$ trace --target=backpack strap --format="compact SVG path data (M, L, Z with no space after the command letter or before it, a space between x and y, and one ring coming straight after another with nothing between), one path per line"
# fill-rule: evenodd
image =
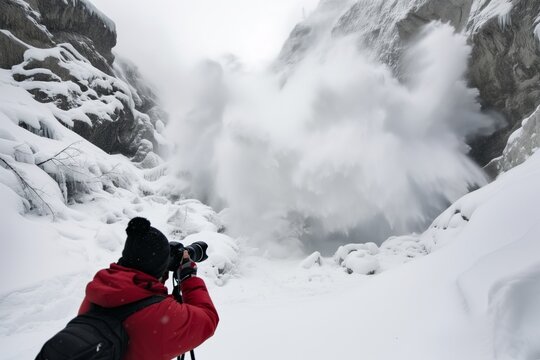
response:
M156 303L163 301L167 297L160 295L155 295L139 300L135 302L120 306L111 308L107 308L94 304L93 303L90 312L96 314L100 314L112 316L123 322L126 319L133 314L144 308Z

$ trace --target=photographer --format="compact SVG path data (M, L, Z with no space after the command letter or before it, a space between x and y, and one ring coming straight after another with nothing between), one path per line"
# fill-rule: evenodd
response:
M168 240L160 231L150 226L150 222L146 219L138 217L131 220L126 230L128 236L119 262L111 264L109 268L98 271L94 278L86 287L86 295L80 308L79 315L88 312L94 304L104 308L118 307L160 294L166 298L143 308L128 317L123 323L125 329L129 337L129 342L123 360L154 360L159 359L168 360L191 350L213 335L219 320L218 315L202 279L196 276L196 263L190 259L188 251L182 250L177 265L170 265L173 260ZM183 296L183 304L168 293L164 283L167 278L171 266L176 266L177 276Z

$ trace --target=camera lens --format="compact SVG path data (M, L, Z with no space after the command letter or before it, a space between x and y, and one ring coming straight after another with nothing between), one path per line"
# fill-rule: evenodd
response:
M199 241L185 247L185 250L187 250L191 259L195 262L200 262L206 260L208 257L206 253L208 245L205 242Z

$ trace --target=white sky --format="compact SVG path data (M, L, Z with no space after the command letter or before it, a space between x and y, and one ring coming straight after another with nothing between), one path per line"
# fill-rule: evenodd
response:
M272 60L278 52L294 25L302 19L303 15L316 7L318 0L138 0L90 0L117 24L118 44L115 51L132 59L146 74L154 72L156 66L167 68L173 63L189 64L202 57L214 57L227 53L233 53L249 66L257 67Z

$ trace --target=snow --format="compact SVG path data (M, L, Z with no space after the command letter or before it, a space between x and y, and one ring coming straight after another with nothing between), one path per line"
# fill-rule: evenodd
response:
M505 149L500 157L492 161L499 171L505 171L523 162L537 150L540 145L540 107L538 107L531 115L523 120L520 128L516 129L509 137Z
M540 321L540 309L538 305L540 301L540 270L537 266L536 270L528 271L512 279L501 284L492 294L495 311L497 315L497 319L495 325L495 330L496 352L504 354L501 359L538 359L540 356L540 344L538 340L540 337L540 328L538 325Z
M109 29L112 32L116 32L116 26L114 22L102 12L93 5L91 1L85 0L62 0L66 4L70 3L77 7L79 3L83 5L90 13L96 16L103 22L105 27Z
M536 25L533 32L534 32L534 34L538 40L539 42L540 40L540 15L539 15L536 20Z
M237 241L226 235L217 233L210 231L203 231L190 235L183 240L183 245L186 246L198 241L202 241L208 244L207 252L209 259L199 265L199 273L208 278L213 280L215 284L222 286L229 280L234 273L239 259L239 247Z
M320 359L329 357L395 359L396 353L405 358L432 359L506 359L535 354L539 320L537 302L540 262L536 255L540 251L538 219L540 156L536 154L492 183L458 200L437 218L425 233L390 238L379 246L372 243L344 245L337 250L333 260L315 253L306 258L269 259L245 240L230 238L221 216L195 199L170 199L182 185L172 181L166 164L150 169L139 169L120 155L108 155L58 123L48 106L36 102L1 70L0 155L42 193L56 214L54 222L42 205L26 192L12 171L4 167L0 168L0 194L3 200L0 221L6 239L18 240L4 242L0 263L0 271L11 276L2 277L0 291L0 359L32 359L45 340L62 327L75 313L87 282L97 270L118 259L122 249L127 221L137 215L146 216L171 239L185 242L206 241L209 245L209 259L199 265L199 274L206 279L222 320L215 336L197 350L202 358L213 358L229 353L239 359L311 358ZM73 142L80 151L61 169L49 162L41 168L33 164L49 158ZM67 181L55 181L49 174L63 175L78 181L81 203L67 201ZM45 127L51 136L40 136L37 130ZM21 121L35 129L30 131L18 125ZM69 172L69 166L76 166L78 173Z
M41 15L30 6L27 1L21 0L16 0L14 1L24 8L26 15L27 19L28 19L32 22L34 26L40 29L43 32L50 38L54 37L52 35L45 26L37 21L37 19L40 19ZM7 35L15 39L19 42L29 46L14 36L12 36L10 32L4 30L0 30L1 31L10 35Z
M135 216L145 216L170 239L189 245L196 241L207 241L209 258L198 265L220 314L221 321L215 336L196 350L199 358L272 359L433 359L442 360L535 359L540 357L540 187L540 153L532 151L523 162L487 185L456 200L422 233L391 237L379 245L369 242L340 245L332 257L323 257L320 252L271 258L267 251L273 244L258 244L258 249L246 238L232 236L227 226L227 208L219 214L199 200L183 198L189 184L173 176L170 164L155 158L136 164L121 155L108 155L63 125L85 120L86 113L98 114L104 119L123 103L132 106L137 96L127 84L95 69L69 45L64 44L52 49L29 49L24 61L54 57L75 78L91 87L84 92L71 81L62 81L44 69L27 70L22 66L0 71L0 223L3 239L0 262L0 360L33 359L43 343L75 315L86 285L96 271L118 260L123 247L127 222ZM27 90L36 88L82 101L79 108L66 111L35 101ZM506 16L511 9L506 1L491 1L479 14ZM116 92L93 103L91 86ZM48 73L57 82L39 82L31 76ZM246 185L254 179L235 174L234 180ZM513 134L509 146L517 144L526 131ZM13 72L30 77L21 83L12 80ZM144 114L136 114L140 122L150 121ZM485 2L476 1L476 10ZM529 119L522 127L533 124Z
M300 266L305 269L309 269L315 266L321 266L322 264L322 257L320 253L321 252L315 251L301 262Z
M486 184L485 174L467 157L468 147L463 140L492 127L492 120L480 112L476 91L468 88L463 78L471 50L462 34L456 34L452 27L438 23L428 26L421 40L407 50L411 75L407 83L400 81L386 65L372 61L356 51L356 38L339 39L328 44L327 52L309 54L283 85L280 77L263 73L224 73L229 89L226 110L209 117L197 117L191 112L179 120L178 133L180 169L193 176L193 186L201 189L197 195L217 207L226 202L231 214L228 229L239 236L247 234L266 245L269 237L284 239L285 246L301 237L308 250L331 251L326 240L336 233L347 241L371 241L381 244L388 236L423 231L438 213L477 184ZM206 96L202 96L201 112L217 105Z
M333 262L315 253L306 259L277 259L251 254L246 243L212 231L197 232L182 239L185 245L201 240L209 243L209 260L199 264L199 274L205 278L221 317L221 323L215 336L196 350L200 358L214 358L225 353L238 359L312 358L317 359L336 357L347 359L364 358L395 359L397 354L403 358L434 359L503 359L534 358L538 351L536 339L540 330L538 303L540 277L538 207L540 203L540 157L536 153L524 163L485 187L463 197L444 212L424 234L392 238L378 247L374 244L353 244L340 247ZM2 209L1 226L20 241L9 243L8 254L26 254L26 256L4 256L1 263L4 273L15 267L24 271L2 279L0 321L2 359L32 359L41 343L64 325L75 312L88 280L96 270L115 260L121 251L127 219L133 214L143 214L171 237L175 227L167 223L168 216L191 201L172 204L164 198L134 196L131 192L118 191L115 196L99 195L90 203L72 205L71 209L80 217L50 223L46 218L23 217L13 210L19 200L12 194L13 205ZM357 266L351 275L341 266L353 254L358 259L369 258L382 260L394 256L406 262L386 260L394 266L381 267L371 276L366 263ZM115 221L105 224L99 217L108 212ZM429 251L416 252L413 245L428 244ZM416 256L409 259L407 251L411 251Z
M57 106L53 101L43 105L48 107L50 113L72 128L75 120L86 123L91 126L92 122L88 115L91 114L102 120L113 121L113 115L122 110L127 106L131 112L135 113L133 95L132 91L126 83L114 77L110 76L95 68L69 43L64 43L48 49L30 48L24 54L24 62L13 67L13 73L27 78L18 84L21 88L28 90L36 90L52 99L60 95L64 97L72 106L66 111ZM56 62L60 68L66 70L68 74L64 80L47 69L29 67L34 61L44 61L50 59ZM49 75L52 81L39 81L35 79L36 75ZM28 124L35 128L40 128L35 124ZM79 84L86 86L84 90ZM104 95L99 96L98 91ZM76 80L78 84L71 80Z
M488 21L493 18L498 18L499 25L502 29L512 25L510 16L513 5L512 0L475 0L472 5L471 9L470 22L472 22L471 31L473 33L484 25Z

